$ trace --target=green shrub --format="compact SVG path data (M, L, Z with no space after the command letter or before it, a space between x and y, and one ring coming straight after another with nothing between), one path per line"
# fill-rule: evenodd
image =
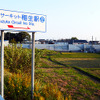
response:
M9 69L10 72L15 72L26 71L31 69L31 64L32 54L32 50L30 49L25 48L25 49L20 46L21 47L17 47L17 45L13 44L11 47L10 45L7 47L5 47L4 56L4 60L5 64L4 64L6 69ZM38 67L39 65L40 58L42 54L42 50L40 50L36 49L35 52L35 67Z

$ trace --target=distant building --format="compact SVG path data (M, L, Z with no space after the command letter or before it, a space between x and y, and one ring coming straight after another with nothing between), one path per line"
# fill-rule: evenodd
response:
M27 44L32 44L32 41L25 41L22 43Z
M71 40L70 39L69 44L87 44L89 43L85 40Z
M9 44L9 40L4 40L4 46L8 46ZM0 47L1 45L1 39L0 41Z
M35 40L35 44L41 44L41 42L37 40Z
M68 44L68 42L55 42L55 44L63 44L61 45L65 44Z
M45 39L40 39L38 40L42 43L40 44L45 44Z
M99 41L89 41L89 44L94 44L95 45L100 44Z
M32 44L32 41L25 41L22 43L27 44ZM41 44L41 42L37 40L35 40L35 44Z
M47 43L50 44L55 44L54 41L51 40Z

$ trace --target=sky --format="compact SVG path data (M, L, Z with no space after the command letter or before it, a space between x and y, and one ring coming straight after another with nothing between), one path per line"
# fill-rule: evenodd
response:
M100 0L1 0L0 3L0 9L10 10L15 11L21 11L34 13L47 15L47 32L45 33L36 33L35 35L35 39L68 39L72 37L76 37L79 39L93 40L92 39L92 35L93 37L93 39L96 40L100 41Z

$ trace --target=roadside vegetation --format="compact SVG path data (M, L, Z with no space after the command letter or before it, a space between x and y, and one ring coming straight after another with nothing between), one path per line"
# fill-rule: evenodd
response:
M82 70L87 72L91 74L96 76L96 77L100 78L100 63L99 65L100 58L100 54L84 53L62 53L54 51L46 50L40 50L36 49L35 56L36 60L35 61L35 83L34 100L85 100L99 100L100 98L100 86L99 82L80 72L74 69L73 67L81 68ZM5 47L5 87L5 100L31 100L31 49L24 49L21 47L17 48L16 45L12 45L12 46Z
M15 45L10 46L10 45L7 47L5 47L5 51L4 55L5 59L4 58L5 66L5 83L4 87L5 93L5 99L8 100L31 100L31 49L23 49L21 46L17 48L17 46ZM35 77L35 87L34 96L34 100L69 100L67 99L71 100L71 97L69 96L67 97L66 95L66 98L60 90L59 90L58 86L51 83L44 84L39 77L37 80ZM41 59L39 58L46 56L48 54L55 54L58 52L45 50L40 50L36 49L35 52L35 68L37 72L37 67L38 69L41 65Z

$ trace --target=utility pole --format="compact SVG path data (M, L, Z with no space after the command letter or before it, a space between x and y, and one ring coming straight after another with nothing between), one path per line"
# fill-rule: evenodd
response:
M92 37L92 46L93 44L93 35Z

